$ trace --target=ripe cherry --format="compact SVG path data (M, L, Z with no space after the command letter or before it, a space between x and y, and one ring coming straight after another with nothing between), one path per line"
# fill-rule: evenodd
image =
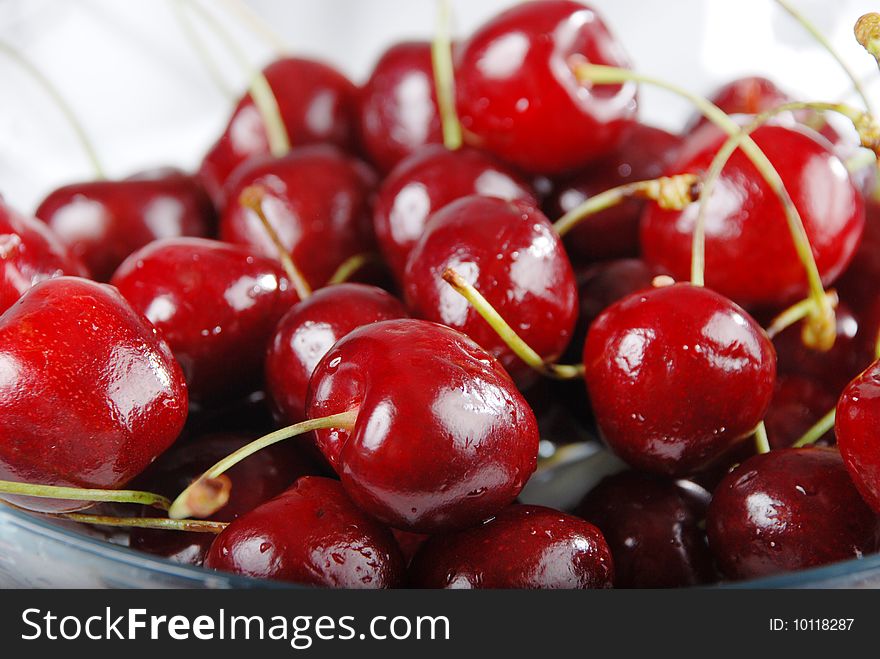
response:
M840 451L850 476L861 494L874 510L880 513L880 448L877 441L876 424L880 416L880 361L876 361L849 384L843 392L837 404L835 424L835 433Z
M343 588L388 588L402 585L405 569L404 559L390 531L373 520L353 504L338 481L325 478L307 476L299 479L291 488L231 523L216 539L210 549L205 562L206 567L254 577L282 580L307 585Z
M865 228L862 239L848 268L835 284L841 299L845 303L860 317L875 304L880 283L880 202L868 198L865 205L866 215Z
M483 521L513 501L535 469L539 439L534 414L499 363L470 339L455 330L424 321L403 319L385 321L358 328L336 343L316 367L310 383L307 415L314 419L357 409L357 419L352 430L318 430L316 434L319 448L340 477L346 490L356 504L385 524L404 530L430 533L463 528Z
M409 572L409 584L418 588L476 589L482 588L563 589L611 588L614 570L611 553L600 531L589 523L576 517L540 506L513 505L499 512L494 518L475 528L429 538L413 559Z
M800 438L836 404L838 391L830 389L818 380L792 375L780 374L777 379L774 394L764 419L766 429L770 445L772 449L789 447ZM819 440L826 445L834 443L833 433ZM736 462L741 462L754 451L740 457Z
M259 387L262 381L265 352L277 322L298 299L296 294L277 262L257 255L245 247L200 238L180 238L154 242L131 255L114 274L112 282L135 309L146 316L168 342L186 375L191 397L200 403L214 403L250 393Z
M880 547L880 518L864 503L849 477L838 450L831 448L810 447L781 449L754 456L725 477L714 493L707 519L707 529L710 546L723 573L731 579L746 579L817 566L874 552Z
M187 394L182 371L158 333L114 288L76 277L60 277L38 283L0 317L0 478L33 484L110 489L120 488L142 471L178 437L187 415ZM83 508L83 503L4 497L32 510L59 512Z
M537 205L537 200L530 186L506 167L487 154L468 148L451 151L440 145L430 145L419 150L401 162L383 182L376 200L373 219L375 234L382 252L398 281L402 283L408 256L423 232L428 218L434 213L453 201L469 195L478 195L509 200L518 200Z
M776 363L773 347L763 330L743 309L714 291L684 283L633 294L606 309L590 327L584 350L587 387L600 430L613 451L637 469L679 476L702 470L750 434L761 421L772 397Z
M433 215L422 236L410 254L405 277L405 299L415 315L450 326L465 333L490 352L515 376L524 376L529 370L500 338L493 328L442 277L447 268L452 268L484 296L515 331L547 362L556 359L568 344L577 317L577 293L573 272L560 240L543 213L525 202L470 196L449 204Z
M591 87L578 82L570 66L570 58L583 57L591 63L627 67L629 62L620 44L593 10L580 3L567 0L548 0L540 3L521 3L496 16L480 28L456 52L455 65L457 106L466 141L530 172L552 174L579 167L604 156L613 150L636 112L636 84Z

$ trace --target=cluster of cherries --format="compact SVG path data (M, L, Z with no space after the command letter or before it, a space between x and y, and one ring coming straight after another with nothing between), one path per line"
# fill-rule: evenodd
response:
M753 129L750 137L776 169L799 216L822 286L837 286L831 342L810 341L810 282L778 192L743 150L732 152L705 207L705 285L690 279L699 185L678 205L632 196L585 218L563 236L550 219L570 215L608 189L643 181L705 175L728 136L713 123L697 121L681 136L638 123L636 82L601 84L578 75L578 62L627 69L627 56L594 10L570 0L519 3L490 20L452 50L455 115L465 146L450 143L437 53L428 42L400 43L386 50L361 88L325 64L300 58L279 59L263 70L292 149L277 154L263 108L247 93L195 175L164 169L126 179L73 184L50 193L31 218L0 203L0 471L6 503L40 513L70 516L100 502L153 502L134 517L120 517L123 503L101 503L94 522L129 524L129 545L173 560L252 576L335 587L548 588L667 587L752 578L863 556L880 548L880 362L873 362L880 325L880 204L873 196L875 175L855 177L844 164L857 147L812 112L787 112ZM561 415L572 427L593 428L632 469L607 477L571 512L518 503L520 492L538 467L539 431ZM712 97L717 107L747 122L790 100L768 80L734 80ZM813 446L797 440L837 403L836 426ZM808 310L771 338L761 324L797 307ZM768 436L770 451L755 449L754 434Z

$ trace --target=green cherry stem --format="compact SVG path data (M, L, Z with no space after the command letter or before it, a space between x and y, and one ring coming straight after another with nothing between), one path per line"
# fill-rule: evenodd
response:
M284 440L316 430L330 428L351 431L357 419L358 409L316 419L312 419L277 430L253 441L220 460L201 475L172 502L168 512L170 519L182 519L192 517L207 517L221 508L228 498L228 478L225 484L217 484L226 471L248 457L261 450Z
M33 80L37 82L52 99L57 108L61 111L70 126L73 130L85 153L97 178L102 179L106 178L105 171L102 166L96 150L80 120L54 84L45 76L41 70L22 55L19 51L5 43L0 42L0 52L26 72Z
M856 23L854 29L855 36L859 44L863 46L867 52L873 56L880 66L880 14L873 12L861 16Z
M519 336L480 292L452 268L447 268L442 275L443 279L448 283L473 306L476 311L492 328L517 357L533 369L549 377L557 379L574 379L583 377L584 371L583 365L567 365L546 363L540 355Z
M774 338L787 328L808 317L815 310L815 301L811 298L807 298L792 305L773 318L770 324L765 331L770 339ZM839 300L836 290L831 289L826 292L826 296L830 305L836 310Z
M364 267L370 264L382 264L381 257L377 254L370 252L366 252L353 255L340 264L337 269L328 281L326 285L334 285L347 282L354 274Z
M794 448L799 448L811 445L813 444L834 427L836 412L836 408L833 408L818 421L799 439L791 446Z
M220 71L216 60L211 54L192 22L188 13L185 8L183 0L172 0L171 5L176 20L188 43L192 46L216 87L227 99L232 100L236 97L236 93L227 82Z
M0 493L50 499L85 501L94 503L103 502L141 504L167 511L171 503L166 497L150 492L130 490L118 490L83 488L60 486L41 485L1 480L0 485Z
M449 0L437 0L437 26L431 48L433 70L438 106L440 113L444 146L451 151L459 149L462 145L462 131L455 107L455 86L451 36L450 34L451 10Z
M759 453L767 453L771 451L765 425L763 421L761 421L756 428L754 434L756 451Z
M85 524L105 526L139 528L189 532L220 534L229 523L207 520L200 520L186 519L178 520L163 518L135 517L118 517L71 513L58 515L47 515L53 517L58 517Z

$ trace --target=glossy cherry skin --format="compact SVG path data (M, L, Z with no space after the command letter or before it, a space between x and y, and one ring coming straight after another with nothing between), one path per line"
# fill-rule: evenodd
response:
M628 471L607 477L587 495L576 510L576 514L596 525L606 538L614 560L615 573L614 586L620 588L668 588L692 586L714 581L717 576L702 527L710 497L709 492L689 481L673 481L666 478L632 471Z
M657 128L633 121L621 142L611 154L573 175L568 176L554 182L553 192L545 204L547 215L555 220L599 193L630 182L654 179L663 175L667 167L673 162L682 137ZM564 242L573 260L586 262L638 256L641 250L639 240L639 223L645 202L632 198L624 201L618 205L595 214L584 220L565 237Z
M192 400L203 403L214 403L250 393L262 384L265 352L277 322L299 298L277 262L257 255L253 250L208 239L179 238L154 242L131 255L114 274L112 282L135 309L148 318L167 341L184 371Z
M880 446L877 441L877 423L880 418L880 361L876 361L852 381L842 393L836 408L835 432L839 449L849 474L862 496L874 510L880 513Z
M307 585L343 588L374 589L397 587L402 584L405 570L404 560L391 532L373 520L354 505L339 482L326 478L308 476L299 479L290 489L233 522L217 537L210 549L205 562L206 567L254 577L281 580Z
M310 383L307 411L309 419L359 409L354 430L322 430L315 432L320 450L339 475L348 494L358 506L386 524L407 531L434 533L468 527L489 518L514 500L535 469L539 437L534 414L499 363L466 336L450 328L420 320L403 319L380 322L358 328L336 343L316 367Z
M836 405L838 391L830 389L818 380L792 375L780 374L777 379L774 394L764 420L771 449L789 447ZM828 445L834 443L833 433L829 433L819 440L820 444ZM743 457L735 462L743 462Z
M781 203L745 155L739 150L731 157L714 189L706 218L706 284L744 306L782 306L806 297L808 290L806 274L796 252ZM844 270L855 252L864 227L864 209L861 197L851 181L844 165L830 149L828 143L806 128L766 125L752 132L752 137L778 171L802 218L823 282L828 285ZM682 211L661 210L656 203L649 203L642 218L641 239L645 259L682 281L690 276L692 236L698 210L698 203L691 204ZM694 155L678 159L670 169L671 173L705 173L725 137L708 125L704 130L716 136ZM706 138L706 133L699 131L690 139L701 143Z
M303 453L290 443L277 444L255 454L226 472L232 484L227 504L210 517L215 521L231 522L281 493L302 476L315 474L318 470ZM216 462L257 437L238 433L220 433L198 437L189 441L177 443L136 479L133 486L173 498ZM150 529L132 529L128 544L133 548L168 558L175 562L200 566L215 536L209 533L172 532Z
M419 150L401 162L385 179L378 193L374 209L373 222L376 237L384 257L399 282L403 281L407 258L421 235L430 216L451 202L469 195L478 195L509 200L521 200L537 206L537 200L530 186L508 168L489 155L466 147L453 152L440 145L430 145Z
M430 42L411 41L394 44L381 55L369 77L359 91L359 124L361 145L369 159L380 171L388 172L400 161L426 144L439 144L443 142L442 127L437 103Z
M877 292L880 285L880 202L868 198L865 205L866 215L865 229L860 243L848 268L835 284L841 299L860 317L875 304L878 298Z
M744 310L714 291L688 284L677 284L630 295L604 311L590 328L583 352L587 387L599 427L612 450L638 470L681 476L703 469L752 432L763 417L772 397L776 366L774 349L763 330Z
M86 270L80 261L71 255L52 230L39 220L19 214L0 200L0 314L7 309L35 284L46 279L62 275L86 276Z
M401 302L382 289L362 284L341 284L320 289L307 299L291 308L277 325L270 343L266 359L266 381L267 389L284 422L289 424L304 421L308 383L318 363L337 341L359 327L376 322L406 317L407 313Z
M243 208L238 202L241 192L250 185L260 185L267 191L262 209L284 245L290 251L294 261L313 288L323 287L343 261L356 254L373 251L374 242L369 204L376 177L367 166L332 147L312 146L292 150L288 155L278 159L268 157L253 159L236 171L226 190L228 202L221 218L221 238L228 242L250 246L265 256L277 259L277 249L267 235L259 219L252 210Z
M215 210L204 191L194 178L173 171L163 176L110 181L97 181L64 186L51 193L38 207L35 214L52 228L74 256L82 260L93 278L99 281L108 281L117 266L131 253L156 239L186 236L208 237L216 230Z
M38 283L0 317L0 479L38 484L96 488L120 488L142 471L178 437L187 416L187 393L182 371L157 331L111 287L75 277L60 277ZM7 497L16 504L34 510L58 512L89 507L86 503Z
M409 585L419 588L474 589L571 589L612 588L614 568L611 553L600 531L593 525L576 517L540 506L512 505L499 512L494 518L477 527L428 539L413 559L409 572Z
M321 62L300 58L283 58L268 65L263 71L276 99L291 145L296 147L319 143L332 144L344 149L352 149L356 140L357 89L348 79L335 69ZM259 111L248 92L239 101L225 130L203 159L199 173L199 178L217 205L222 206L223 188L231 173L242 163L251 158L270 155L268 139L263 121Z
M476 31L455 54L456 93L458 114L468 142L532 173L551 174L580 167L609 153L616 145L636 111L636 84L592 86L578 82L571 67L572 58L583 58L592 63L623 67L630 66L621 46L594 11L582 4L566 0L548 0L540 3L521 3L496 16Z
M577 316L577 292L572 268L560 240L543 213L525 202L470 196L447 205L432 216L423 234L409 256L405 277L405 298L414 315L461 330L495 356L516 377L528 375L531 370L522 363L466 300L441 278L445 270L452 267L482 294L522 339L546 360L551 361L558 357L569 343Z
M800 449L780 449L754 456L725 477L715 492L708 511L707 528L710 547L723 573L730 579L746 579L818 566L874 552L880 547L880 518L864 503L849 477L838 450L831 448L809 447Z

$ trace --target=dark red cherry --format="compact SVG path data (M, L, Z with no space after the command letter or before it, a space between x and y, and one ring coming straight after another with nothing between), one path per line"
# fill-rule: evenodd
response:
M424 145L443 143L442 127L437 103L430 42L412 41L398 43L392 46L381 55L368 79L359 92L359 124L361 144L368 157L381 171L388 172L400 161Z
M390 266L398 281L402 283L408 256L423 232L429 216L453 201L469 195L478 195L509 200L521 200L537 206L537 200L529 185L503 165L487 154L466 147L455 151L450 151L441 145L431 145L420 149L400 163L383 182L376 200L373 217L375 234L386 261Z
M342 588L377 589L402 585L405 569L405 562L391 532L370 518L353 504L338 481L324 478L308 476L299 479L291 488L231 523L213 542L204 564L209 568L255 577L295 582L299 584Z
M789 447L800 438L818 421L835 406L838 391L830 389L820 381L795 375L779 374L771 403L765 415L764 421L771 449ZM819 441L826 445L834 443L833 433L829 433ZM740 463L748 456L754 453L754 449L735 461Z
M806 297L808 289L806 274L796 252L781 203L745 155L739 150L731 157L714 189L706 218L706 284L744 306L781 306ZM843 164L833 153L826 142L809 129L766 124L751 135L778 171L802 218L823 282L829 284L845 269L858 244L864 224L863 203ZM656 203L649 203L642 218L641 239L645 259L681 280L690 277L692 238L699 205L694 202L680 212L660 209ZM670 167L670 172L704 174L724 140L720 132L709 126L689 138L701 143L706 140L706 131L717 137L690 156L680 158ZM687 140L682 148L686 151L690 148Z
M319 143L333 144L344 149L352 148L356 139L357 88L337 70L321 62L300 58L284 58L271 63L263 71L275 97L291 144L296 147ZM268 139L262 117L250 94L246 94L238 103L224 132L203 159L199 173L200 179L217 205L222 206L224 185L232 172L242 163L251 158L270 154Z
M96 488L120 488L140 473L179 436L187 415L187 394L182 371L158 333L114 288L76 277L60 277L38 283L0 317L0 479L36 484ZM18 505L41 511L68 511L86 507L83 503L8 497Z
M341 284L320 289L307 299L291 308L277 325L269 345L266 361L266 388L285 423L296 423L305 419L305 407L309 381L317 364L337 341L358 327L380 321L406 317L406 311L401 302L382 289L361 284Z
M614 586L621 588L668 588L692 586L716 581L716 573L702 527L711 495L690 481L673 481L663 477L628 471L607 477L587 495L576 510L576 514L596 525L606 538L614 560L615 573Z
M418 588L479 589L567 589L612 588L614 568L611 553L600 531L589 523L576 517L540 506L513 505L501 511L492 519L477 527L428 539L413 559L409 572L409 584Z
M68 185L53 191L38 207L35 214L49 225L74 255L83 261L94 279L107 282L115 269L131 253L156 239L186 236L208 236L214 232L216 223L214 208L201 187L193 177L173 172L165 176L111 181L98 181Z
M638 122L633 122L621 142L610 155L574 174L555 181L551 195L544 205L548 215L555 220L599 193L630 182L655 179L663 175L668 166L673 162L682 137ZM639 222L645 202L634 198L585 219L565 237L564 241L573 261L593 261L637 256L641 250L639 242Z
M639 470L682 476L703 469L751 433L763 417L771 399L775 377L776 361L772 344L760 326L735 303L708 289L684 283L633 294L606 309L590 327L584 350L587 387L599 428L613 451Z
M262 209L295 262L313 288L322 288L346 259L356 254L373 251L374 243L369 201L375 182L375 176L366 165L332 147L313 146L294 150L278 159L268 157L253 159L236 171L227 188L227 204L221 218L221 238L226 241L250 246L266 256L277 258L277 250L254 212L241 206L238 200L242 190L254 184L266 189Z
M837 404L835 424L835 433L839 449L850 475L858 490L871 507L880 514L880 444L877 440L877 430L880 419L880 361L876 361L849 384L843 392Z
M636 84L592 86L578 82L571 67L571 58L580 57L594 64L624 67L630 65L622 47L593 10L580 3L566 0L547 0L539 3L521 3L496 16L476 31L456 52L455 63L457 108L467 141L527 171L548 174L576 168L606 155L613 150L636 112Z
M447 205L432 216L422 236L409 255L405 279L405 300L415 315L450 326L465 333L490 352L515 376L525 375L530 370L514 354L466 300L441 278L445 270L452 267L485 297L521 338L547 361L556 359L568 344L577 316L577 292L573 272L560 240L543 213L525 202L470 196Z
M391 530L405 560L408 566L417 552L430 536L425 534L414 533L391 528Z
M346 490L357 505L383 522L403 530L431 533L469 527L491 516L513 501L535 469L539 437L534 414L499 363L470 339L455 330L424 321L405 319L379 322L356 329L336 343L316 367L310 383L307 413L311 419L358 409L357 421L353 430L317 430L318 446L341 478Z
M34 285L43 280L62 275L86 276L86 270L80 261L71 255L52 230L39 220L19 214L0 200L0 315Z
M860 317L876 303L880 286L880 202L868 198L865 203L866 217L865 228L862 239L848 268L835 284L841 299Z
M754 456L725 477L715 492L708 511L707 528L710 547L723 573L730 579L747 579L818 566L874 552L880 547L880 518L864 503L848 475L838 450L832 448L810 447L799 449L780 449Z
M200 238L179 238L154 242L131 255L114 274L112 282L135 309L147 317L167 341L184 370L192 399L201 403L226 400L252 392L262 384L265 352L278 321L299 298L276 261L259 256L245 247Z

